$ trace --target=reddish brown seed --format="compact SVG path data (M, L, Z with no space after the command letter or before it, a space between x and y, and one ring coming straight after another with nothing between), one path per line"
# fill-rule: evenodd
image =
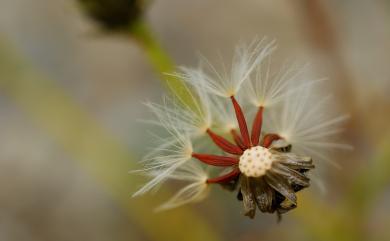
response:
M243 152L243 150L239 147L230 142L221 136L218 135L213 132L209 129L208 128L207 132L210 137L216 145L222 149L224 151L231 154L237 155L241 155Z
M241 137L237 132L235 129L232 129L230 132L237 146L238 146L243 150L248 149L245 146Z
M193 157L206 164L216 166L232 166L238 164L239 160L235 158L231 157L222 156L205 154L193 153L192 156Z
M260 106L257 113L254 121L253 124L251 136L252 145L255 146L257 146L258 145L261 132L262 128L263 117L263 113L264 107L262 106Z
M251 142L249 136L249 134L245 117L241 108L239 104L236 100L234 96L231 96L232 103L235 111L236 116L240 130L242 138L243 138L243 142L246 148L248 148L251 146Z
M277 140L282 139L279 135L275 134L268 134L264 136L262 146L266 148L268 148L272 143L272 142Z
M232 180L237 177L240 173L240 171L237 167L230 172L222 176L214 178L207 179L206 182L207 183L221 183L228 182Z

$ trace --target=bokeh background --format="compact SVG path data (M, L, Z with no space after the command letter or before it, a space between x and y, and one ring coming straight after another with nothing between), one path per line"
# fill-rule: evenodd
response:
M202 0L194 1L172 0L142 1L142 17L136 21L141 27L141 34L132 28L106 29L87 16L76 0L0 0L0 241L62 241L85 240L101 241L122 240L194 240L217 241L284 240L390 240L390 83L390 1L384 0L298 0L294 1L282 0ZM356 148L351 152L340 152L334 157L342 169L330 167L323 180L327 191L306 190L299 194L300 207L284 216L283 222L277 224L275 215L260 214L252 221L241 215L241 205L232 194L214 189L211 196L204 202L157 214L152 210L171 194L175 186L166 186L157 194L131 200L131 195L145 180L141 177L128 174L129 170L139 167L137 162L153 141L145 126L137 121L151 116L141 103L147 100L159 101L168 91L160 72L169 69L159 51L165 51L176 64L195 66L198 51L216 63L219 53L229 60L233 48L239 40L251 41L256 36L267 36L277 39L279 48L274 59L303 59L310 62L316 76L328 76L328 86L336 98L336 107L352 116L345 126L344 139Z

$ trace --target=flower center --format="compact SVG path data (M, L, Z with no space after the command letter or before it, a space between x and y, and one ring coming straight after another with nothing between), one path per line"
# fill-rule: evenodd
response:
M239 168L241 172L245 175L249 177L259 177L264 175L265 174L267 170L271 169L272 164L275 159L270 151L266 148L260 146L256 146L249 149L245 150L241 157L240 156L239 164Z

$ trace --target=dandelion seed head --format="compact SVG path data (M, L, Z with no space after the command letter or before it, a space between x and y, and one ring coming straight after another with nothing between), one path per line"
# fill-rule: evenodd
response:
M271 72L271 64L270 55L276 48L274 41L256 40L248 45L241 45L236 48L230 72L219 72L204 57L200 67L196 68L181 67L173 76L184 80L187 84L191 101L195 106L188 106L185 101L166 98L163 104L147 104L158 120L150 122L166 130L168 137L156 137L159 142L156 148L150 150L143 160L144 167L142 171L152 179L133 195L137 196L156 189L167 180L179 180L186 184L171 198L157 210L173 208L187 203L200 201L208 195L210 185L217 184L231 191L237 190L237 199L242 201L245 215L253 219L257 208L262 212L275 213L279 216L297 207L297 192L310 186L310 171L315 168L314 162L333 161L327 153L334 149L345 149L350 147L335 140L342 129L340 125L346 120L346 116L335 114L334 105L329 104L331 98L323 96L323 88L317 88L324 82L320 79L312 80L304 76L307 66L300 68L295 65L283 68L276 72ZM214 150L204 138L209 138L219 150ZM248 116L254 120L248 121ZM214 175L209 175L209 169ZM212 170L219 167L218 171Z

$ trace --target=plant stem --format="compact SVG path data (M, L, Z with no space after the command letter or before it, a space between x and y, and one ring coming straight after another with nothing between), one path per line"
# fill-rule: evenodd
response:
M160 79L169 90L172 93L178 98L185 107L191 108L195 106L194 99L192 94L186 83L182 80L174 76L168 75L175 72L176 68L174 62L167 53L161 46L152 33L149 27L146 23L140 21L134 24L133 24L130 30L131 35L144 50L148 58L150 63L156 72L160 75Z

